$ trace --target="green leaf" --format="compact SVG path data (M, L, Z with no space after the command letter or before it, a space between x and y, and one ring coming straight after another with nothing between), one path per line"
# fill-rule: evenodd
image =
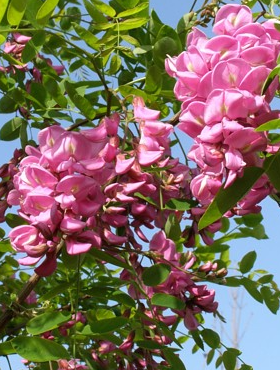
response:
M157 35L153 51L154 61L162 70L164 67L164 62L167 57L167 54L171 56L178 55L182 51L182 47L180 39L176 31L171 27L164 24L160 29Z
M224 352L222 356L223 363L225 367L226 370L235 370L236 363L237 359L237 355L234 351L228 350Z
M9 0L1 0L0 13L0 22L1 22L5 14L6 10L8 6Z
M12 113L16 111L18 107L18 104L12 97L8 95L4 95L0 100L0 113ZM14 120L9 121L10 122Z
M136 305L135 300L132 298L127 294L121 291L116 291L112 293L109 298L111 299L109 300L113 300L124 305L128 307L135 307Z
M8 355L16 353L15 352L15 351L12 345L11 341L5 341L7 342L0 343L0 356L4 356Z
M258 167L249 167L244 169L244 174L242 178L237 178L233 184L226 189L222 188L220 189L212 202L209 206L206 211L201 218L198 225L199 230L203 229L219 219L229 210L234 207L239 200L243 198L252 187L259 178L263 174L264 170Z
M139 28L144 25L148 22L148 18L144 18L142 17L140 18L130 18L119 23L115 23L114 27L116 31L125 31L134 29Z
M257 253L254 251L250 251L244 256L240 262L239 267L241 273L244 274L250 271L253 267L257 257Z
M186 370L186 368L184 364L178 355L176 355L172 349L168 348L164 348L162 351L167 362L171 369L182 370Z
M109 71L110 75L112 75L116 74L119 70L122 64L122 61L119 55L113 55L111 59L110 64Z
M143 281L146 286L156 286L162 283L167 279L169 275L171 270L171 266L161 263L152 266L144 269L142 277Z
M94 22L99 23L108 23L108 21L106 17L94 6L96 5L91 4L89 1L85 0L84 0L84 4L86 9L88 13L91 17Z
M209 352L208 351L206 362L208 366L212 361L214 357L215 353L215 349L212 348Z
M99 259L102 261L105 261L115 266L121 267L126 269L131 270L131 268L128 264L117 258L113 256L108 253L102 251L95 248L93 248L90 250L90 254Z
M126 325L129 321L127 318L121 317L114 317L116 318L105 319L93 322L90 326L92 333L99 334L107 333L121 328Z
M214 349L218 348L220 344L220 338L218 334L214 331L210 329L203 329L200 333L205 343L210 347Z
M265 171L274 187L276 188L279 193L280 191L280 178L279 174L280 162L280 152L279 152L276 154L266 158L263 165Z
M239 370L253 370L253 367L249 365L245 364L242 364Z
M174 213L171 213L168 218L165 225L165 232L167 237L172 240L175 241L179 240L181 236L181 230L180 225L178 219Z
M142 45L138 47L136 47L133 51L133 53L137 55L142 54L144 54L152 50L154 48L150 45Z
M13 228L21 225L26 224L26 221L22 218L19 216L15 214L8 213L5 217L5 220L9 227Z
M275 314L278 312L279 308L279 298L278 294L273 294L273 292L269 287L265 286L261 287L260 291L266 305L271 312Z
M253 228L246 228L240 227L239 230L245 238L246 237L251 237L255 238L259 240L266 239L268 239L268 237L265 232L264 226L261 223Z
M99 49L98 44L99 39L88 30L76 23L72 23L73 27L78 35L79 35L81 39L85 41L90 47L96 50L98 50Z
M43 83L46 89L51 96L60 107L65 108L66 108L68 103L66 98L63 93L59 85L56 80L52 77L47 75L44 75L43 78Z
M97 9L101 12L107 15L112 18L116 15L116 13L115 9L110 6L111 5L106 4L99 0L92 0L92 2L96 8Z
M266 131L275 130L280 128L280 119L273 119L261 125L254 130L258 132Z
M262 90L261 95L264 95L266 91L272 82L274 78L278 75L279 77L280 71L280 65L277 65L270 73L267 78L263 86ZM276 22L275 25L277 24Z
M243 278L239 280L241 280L241 283L250 295L257 301L261 303L263 303L263 298L261 294L258 290L257 288L259 285L258 283L248 278Z
M67 312L48 311L31 319L27 324L26 329L29 334L36 335L52 330L58 327L71 319L71 313Z
M261 213L256 213L258 214L251 214L245 215L241 217L234 219L235 222L240 225L244 225L250 227L254 227L259 225L263 219L263 217Z
M126 10L119 13L116 18L122 18L130 16L138 13L142 11L147 9L149 6L149 5L148 1L137 6Z
M241 278L231 277L227 277L226 280L226 285L230 287L238 287L244 285L242 284L242 280Z
M135 7L136 7L139 2L139 0L116 0L118 4L119 3L124 9L131 9Z
M40 30L33 35L32 39L28 41L23 50L22 54L21 59L23 63L27 63L37 56L40 50L41 46L43 46L45 42L46 36L45 31L41 30Z
M26 9L27 4L27 0L11 0L11 1L8 7L7 14L7 19L9 24L13 26L18 26L22 19ZM2 4L1 2L1 6L2 8Z
M267 284L273 281L274 275L272 274L267 274L263 276L258 279L258 282L261 284Z
M163 293L157 293L155 294L154 294L151 300L151 303L154 305L168 308L181 310L185 308L185 304L183 301L172 295L167 294Z
M36 337L18 336L11 341L13 347L17 354L29 361L38 362L44 362L49 361L58 360L62 358L69 359L70 356L66 349L61 345L55 342L48 340Z
M200 336L200 331L198 330L194 330L190 332L191 335L197 346L203 350L204 350L204 344Z
M11 245L9 240L3 240L1 241L0 242L0 252L3 253L10 252L14 252L14 250Z
M156 95L160 93L162 85L162 78L161 71L156 65L152 65L148 70L146 75L145 86L144 90L149 94L154 94Z
M172 198L165 204L165 208L168 209L176 210L181 211L186 211L192 208L193 202L189 200L182 199L178 199Z
M20 129L21 125L26 123L27 122L23 119L19 117L16 117L11 120L5 123L0 130L0 139L4 141L10 141L14 140L18 138L20 133Z
M95 112L93 108L92 109L92 104L84 97L79 94L75 88L75 85L67 81L65 81L65 87L70 99L76 106L81 112L84 116L91 120L95 117Z
M48 21L53 12L57 5L59 1L60 0L45 0L41 7L39 9L36 16L36 19L39 24L46 24Z

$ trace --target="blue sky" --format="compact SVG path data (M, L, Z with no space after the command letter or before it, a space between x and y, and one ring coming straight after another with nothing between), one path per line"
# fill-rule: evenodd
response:
M245 292L242 300L239 301L241 310L241 319L239 329L239 334L243 336L240 344L240 348L243 353L241 357L247 363L253 366L253 370L262 370L268 368L276 368L280 361L280 353L279 349L280 335L279 315L274 315L264 306L255 301ZM232 261L236 264L249 251L256 250L258 257L255 268L264 269L275 275L275 281L280 283L280 272L278 258L280 245L279 244L278 229L280 209L272 200L268 199L263 202L263 207L264 225L269 239L260 241L249 239L240 240L231 243L231 255ZM222 339L226 345L231 346L230 340L233 336L232 331L232 306L234 302L230 290L224 287L213 286L217 291L217 299L220 303L219 310L226 319L227 324L222 327L218 321L213 320L210 314L206 315L206 320L205 327L212 328L218 331ZM154 8L163 22L175 27L180 18L189 11L192 1L186 0L150 0L151 8ZM202 350L193 355L191 353L191 349L193 345L192 341L186 344L186 348L182 353L182 358L186 365L187 370L201 370L206 369L211 370L215 370L215 362L207 367ZM0 152L2 162L9 159L12 152L13 143L6 143L0 142ZM20 363L18 357L13 356L12 362L13 370L20 370L25 368ZM8 369L6 361L0 358L0 365L2 370ZM242 298L242 288L238 292L240 298ZM275 102L275 106L280 108L280 103ZM191 142L186 138L186 146ZM1 121L6 122L3 117ZM201 0L197 2L201 4Z

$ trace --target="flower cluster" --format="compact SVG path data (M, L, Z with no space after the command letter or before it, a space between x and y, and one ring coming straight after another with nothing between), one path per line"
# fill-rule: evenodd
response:
M184 321L185 326L190 330L195 330L199 324L195 316L197 313L206 312L215 312L219 304L214 301L215 297L215 290L208 290L207 285L199 285L195 284L189 271L193 266L196 260L194 253L181 253L177 252L175 243L170 239L167 238L164 231L159 231L153 237L150 242L149 249L152 253L155 263L167 263L170 268L170 272L168 278L160 284L155 286L143 287L147 297L152 298L157 293L163 293L171 295L182 302L183 309L176 309L174 310ZM134 255L131 259L135 272L137 270L138 277L141 281L144 270ZM201 266L199 271L203 271L208 273L217 269L217 264L212 264L208 263L207 266ZM163 307L153 306L154 311L149 313L150 317L162 315ZM132 284L129 289L130 295L137 300L140 297L138 292ZM132 281L133 277L126 269L121 275L121 279Z
M262 166L262 161L257 153L268 150L269 144L266 134L255 132L256 127L261 123L265 122L272 113L269 105L278 87L278 81L274 81L264 95L261 88L271 70L275 67L280 48L280 33L276 31L271 20L262 24L254 23L251 11L247 6L235 4L224 5L218 12L213 29L217 36L208 39L202 31L195 29L187 37L187 49L178 56L166 58L166 70L170 76L178 78L174 89L177 99L183 102L178 128L195 140L188 154L188 158L194 161L198 167L194 172L196 176L191 181L191 191L203 207L208 206L216 195L223 183L225 187L230 186L236 178L242 176L245 166ZM264 175L232 212L236 214L243 214L257 212L261 209L257 204L271 192L271 187L268 183L267 179Z

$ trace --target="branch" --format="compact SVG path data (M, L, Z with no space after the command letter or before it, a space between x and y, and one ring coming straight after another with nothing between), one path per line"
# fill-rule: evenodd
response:
M35 287L39 281L41 277L35 273L34 273L27 282L26 284L19 293L17 298L15 302L12 303L11 308L5 310L3 314L0 318L0 333L5 329L6 325L10 322L12 318L16 316L19 310L19 306L21 306L24 302L31 292Z

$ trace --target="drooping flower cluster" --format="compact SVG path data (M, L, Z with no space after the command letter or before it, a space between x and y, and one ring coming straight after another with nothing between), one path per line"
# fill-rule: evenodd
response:
M195 29L187 37L187 51L182 52L179 56L166 58L166 69L169 75L177 79L174 91L178 100L182 101L182 111L178 128L194 139L194 143L188 154L188 158L194 161L198 166L191 184L191 191L203 207L209 205L222 185L228 187L234 182L236 178L242 176L244 168L248 166L263 166L258 153L269 149L269 143L265 134L254 131L257 126L269 119L272 113L269 105L279 84L276 80L272 83L266 93L262 95L262 85L271 71L275 67L280 48L280 33L274 28L272 20L261 24L253 22L252 12L246 5L230 4L223 7L218 11L213 29L217 36L208 39L202 31ZM264 175L232 212L239 214L244 214L254 212L259 212L260 207L256 205L270 193L271 187Z
M43 277L52 273L56 267L58 245L65 243L67 252L72 255L89 252L91 248L103 249L122 260L119 254L120 248L133 247L135 252L141 250L142 246L139 241L149 242L143 228L164 228L170 210L163 207L171 198L188 200L191 196L189 185L190 179L189 168L170 157L169 136L173 129L172 125L158 121L159 112L146 108L141 98L134 98L134 117L139 126L139 138L134 136L129 147L123 151L118 134L120 118L118 114L114 114L109 118L104 118L97 127L74 132L55 125L40 131L38 138L39 147L26 147L27 156L21 160L17 172L13 177L14 189L9 192L7 199L8 205L19 206L19 213L27 224L15 227L9 234L12 245L17 252L26 253L27 257L22 258L18 261L24 265L33 265L46 256L44 262L34 270ZM190 270L194 262L194 256L182 263L184 256L176 251L175 243L166 237L164 231L156 233L150 243L149 249L154 263L167 261L172 267L170 275L163 284L153 288L143 287L147 297L151 299L154 294L160 292L172 295L183 302L182 309L175 312L183 318L188 329L195 329L198 323L194 315L203 311L212 312L216 310L218 304L214 301L215 293L204 285L198 286L193 282ZM132 249L130 259L141 280L143 267ZM124 270L121 275L121 279L131 281L131 277L128 271ZM181 219L183 213L175 210L176 218ZM135 298L140 293L134 293Z

